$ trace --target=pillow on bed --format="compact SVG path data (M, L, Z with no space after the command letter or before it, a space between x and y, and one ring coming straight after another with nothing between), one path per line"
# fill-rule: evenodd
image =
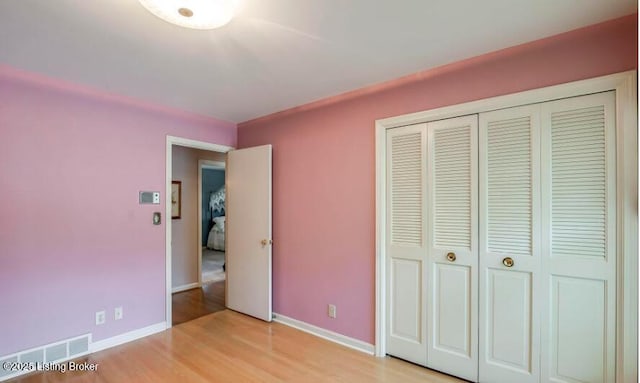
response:
M214 217L212 220L214 224L213 229L217 231L224 232L225 230L225 216L221 216L219 217Z

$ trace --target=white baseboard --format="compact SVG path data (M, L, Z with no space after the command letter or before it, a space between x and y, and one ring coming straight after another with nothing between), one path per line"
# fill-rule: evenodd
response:
M374 355L374 345L325 329L279 314L274 313L274 321L286 325L322 338L371 355Z
M200 284L197 282L193 283L192 283L179 286L175 287L172 288L172 293L175 293L184 291L200 287Z
M94 342L89 345L89 351L92 353L100 351L126 343L163 331L167 329L166 322L161 322L156 324L128 332L120 335Z

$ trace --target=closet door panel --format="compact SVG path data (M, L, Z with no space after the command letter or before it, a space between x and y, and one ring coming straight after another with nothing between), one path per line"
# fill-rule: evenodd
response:
M479 344L479 381L484 382L539 382L539 298L537 290L540 268L539 223L539 104L480 114L479 172L480 182L480 231Z
M531 349L530 345L532 280L531 273L523 272L516 272L492 269L487 272L487 306L491 308L487 312L487 338L491 341L484 346L487 351L485 358L488 363L498 366L503 366L523 374L528 374L531 370Z
M470 346L471 341L470 322L470 309L471 305L470 298L472 290L471 281L471 268L467 266L458 266L436 263L434 267L433 285L435 290L433 293L434 327L432 336L434 349L459 357L466 358L471 357Z
M616 269L615 228L616 224L615 157L615 92L608 92L551 102L543 105L542 156L543 230L543 244L542 264L544 279L542 293L551 298L549 304L544 307L542 329L542 364L543 380L555 382L613 382L615 378L615 334L616 324L615 307Z
M429 220L428 243L428 268L430 272L427 326L429 330L428 343L428 367L476 382L478 369L477 350L477 270L478 265L477 224L477 131L478 127L477 116L473 115L428 123L428 186L427 193Z
M426 179L426 123L410 126L392 129L387 132L387 153L386 170L387 174L386 197L386 210L387 224L385 237L386 245L386 333L387 353L394 356L422 365L427 364L426 297L426 205L425 201Z
M549 370L549 381L556 382L614 382L613 377L607 378L606 360L607 356L607 287L605 281L599 280L550 276L551 299L549 311L551 316L547 331L549 331L550 349L545 348L546 354L544 358L549 364L544 368Z
M422 279L422 270L423 266L420 260L405 259L398 257L394 257L391 261L391 266L390 275L393 282L391 293L391 310L392 314L390 322L390 334L395 338L400 338L408 342L415 344L421 344L423 334L421 322L423 316L421 315L422 297L421 291Z

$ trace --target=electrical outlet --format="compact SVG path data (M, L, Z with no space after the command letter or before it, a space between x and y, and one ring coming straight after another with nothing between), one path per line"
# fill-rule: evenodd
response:
M120 305L120 307L116 307L114 311L114 318L115 320L119 320L123 318L123 309Z
M106 314L104 310L102 311L96 312L95 317L96 325L101 325L105 323L106 319Z
M328 316L331 318L336 318L336 306L332 304L329 304L328 307Z

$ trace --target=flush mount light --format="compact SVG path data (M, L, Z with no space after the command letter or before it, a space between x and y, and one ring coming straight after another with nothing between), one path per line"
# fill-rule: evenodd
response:
M212 29L220 27L228 23L233 17L239 6L239 0L138 0L144 7L156 16L166 21L179 26L196 29Z

